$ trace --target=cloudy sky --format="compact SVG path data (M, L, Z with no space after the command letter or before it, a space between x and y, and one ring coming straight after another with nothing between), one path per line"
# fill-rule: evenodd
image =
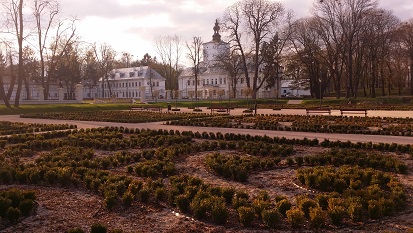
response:
M82 40L89 42L106 43L110 45L119 53L126 51L134 55L134 59L141 59L145 53L156 56L153 46L153 41L156 36L177 35L187 40L194 36L201 36L204 42L211 40L213 32L212 28L216 18L220 18L223 14L226 8L239 0L60 0L61 6L62 17L69 16L74 16L79 19L77 28ZM393 11L401 20L407 20L413 17L413 1L409 0L378 0L381 7ZM280 0L284 5L286 9L292 10L297 18L308 16L314 0Z

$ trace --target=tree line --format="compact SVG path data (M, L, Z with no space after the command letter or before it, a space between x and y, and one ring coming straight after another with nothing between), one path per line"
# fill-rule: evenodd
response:
M158 37L159 43L158 49L162 62L158 62L156 58L147 53L140 59L133 59L133 55L129 52L118 53L112 46L106 43L101 44L84 42L76 30L77 18L69 18L61 19L61 9L58 0L10 0L0 3L2 11L0 38L0 88L0 98L7 107L18 107L20 104L22 89L27 93L26 99L32 99L32 91L29 85L34 83L42 88L45 99L49 98L48 94L52 84L64 88L69 98L74 98L75 85L81 82L89 89L97 86L100 78L109 84L112 70L118 68L142 66L149 66L167 79L167 89L177 88L177 77L178 64L171 58L166 56L160 51L169 43L173 43L179 37ZM14 104L10 100L15 92Z
M307 80L313 97L320 98L327 92L334 92L336 98L356 98L360 95L373 97L393 94L404 95L409 88L409 95L413 94L413 20L403 22L390 11L379 7L377 0L314 0L311 15L304 18L294 19L292 10L286 10L281 2L266 0L242 0L230 6L225 10L220 21L220 25L230 48L218 58L220 67L228 76L232 92L236 92L238 80L243 76L255 99L259 88L279 88L281 73L297 79ZM52 84L65 87L69 97L74 95L76 83L83 82L88 89L96 86L100 78L109 83L112 69L148 65L166 78L166 90L178 90L178 78L183 69L181 63L184 48L187 57L194 67L195 79L199 78L203 39L197 36L184 43L178 35L159 36L154 39L154 47L159 59L146 53L142 59L133 59L131 52L117 53L109 44L85 43L76 30L76 18L60 19L61 10L58 0L7 0L0 4L3 13L0 49L0 95L6 106L11 107L10 99L13 91L17 90L13 106L18 107L22 90L28 93L26 98L31 98L29 84L34 83L43 88L46 100ZM10 78L10 86L3 85L6 76Z
M221 20L221 24L230 47L220 58L221 67L231 79L232 89L235 93L237 82L241 77L245 78L248 87L252 90L254 99L258 90L262 87L279 89L281 72L296 79L307 80L313 98L320 98L327 92L333 92L336 98L356 98L360 95L367 97L385 96L391 94L404 95L408 94L413 95L413 34L413 20L403 22L390 11L379 7L377 0L314 0L310 17L294 19L292 11L287 11L281 3L268 0L241 0L226 9ZM194 41L192 45L200 44Z

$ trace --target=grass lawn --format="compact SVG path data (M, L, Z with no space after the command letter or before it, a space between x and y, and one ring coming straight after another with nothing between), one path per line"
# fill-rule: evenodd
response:
M131 104L122 104L116 103L118 104L50 104L28 105L21 105L17 108L14 107L8 108L3 105L0 106L0 115L16 115L28 113L34 113L57 112L70 112L87 111L110 110L124 110L129 109Z

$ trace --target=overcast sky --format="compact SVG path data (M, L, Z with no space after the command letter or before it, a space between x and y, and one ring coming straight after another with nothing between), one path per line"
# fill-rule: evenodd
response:
M156 56L153 46L153 41L156 36L177 35L183 38L185 41L194 36L200 36L204 42L211 41L215 19L222 17L224 12L227 7L232 5L239 0L60 0L62 13L61 17L74 16L79 19L78 24L78 32L84 41L90 42L105 43L109 44L119 53L126 51L134 55L134 59L141 59L145 53ZM409 0L379 0L380 7L391 10L402 20L407 20L413 17L413 1ZM285 8L294 12L296 18L308 16L314 0L279 0L284 4Z

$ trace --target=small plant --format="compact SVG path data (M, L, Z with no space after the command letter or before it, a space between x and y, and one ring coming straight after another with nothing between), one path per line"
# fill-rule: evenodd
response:
M292 205L291 204L287 199L283 199L278 202L277 202L276 206L278 210L282 215L286 217L287 216L286 213L289 209L290 210Z
M238 214L240 223L244 226L247 227L251 226L254 220L254 211L251 207L247 207L243 206L237 209Z
M301 210L296 207L294 207L286 212L287 218L288 221L293 228L297 228L301 227L305 220L304 215L304 214Z
M314 208L310 208L309 214L310 222L311 226L315 228L321 228L325 226L327 217L325 210L324 212L320 207L316 207Z
M21 211L17 208L11 207L9 207L6 213L6 217L9 221L9 222L13 224L17 223L17 222L19 219L21 215Z
M80 228L76 227L78 228L73 228L66 231L66 233L85 233L85 231Z
M269 209L267 210L263 210L261 214L262 219L265 225L273 229L277 227L281 220L282 215L281 215L277 209Z
M96 223L92 225L91 228L91 229L90 233L107 233L107 227L103 225L100 223Z
M218 201L212 204L211 214L213 219L215 223L220 224L224 224L226 223L229 216L229 213L226 206L224 201Z

